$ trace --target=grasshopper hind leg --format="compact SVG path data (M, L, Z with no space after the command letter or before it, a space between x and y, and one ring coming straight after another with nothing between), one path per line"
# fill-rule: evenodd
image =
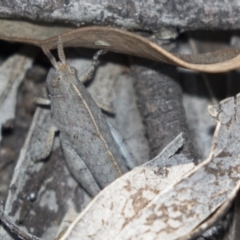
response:
M62 146L65 158L66 159L67 159L66 163L68 168L70 172L78 183L85 189L88 194L92 197L96 196L101 190L101 189L94 178L90 171L82 159L72 147L62 142Z

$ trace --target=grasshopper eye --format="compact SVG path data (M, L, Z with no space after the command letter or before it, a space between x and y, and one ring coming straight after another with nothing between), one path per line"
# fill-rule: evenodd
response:
M52 87L57 87L60 80L61 80L60 77L55 77L57 78L52 79L51 84Z
M74 67L70 67L70 73L73 75L77 75L77 71Z

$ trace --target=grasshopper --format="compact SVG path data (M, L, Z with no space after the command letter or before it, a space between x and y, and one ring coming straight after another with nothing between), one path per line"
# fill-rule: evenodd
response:
M50 99L35 98L35 102L39 104L50 105L51 109L52 127L50 128L45 148L38 160L46 158L50 154L56 130L60 132L60 140L67 166L73 176L91 196L95 196L100 190L127 171L127 168L111 133L105 117L98 106L84 86L83 83L91 77L97 65L99 56L104 53L101 49L94 55L92 64L88 72L79 78L77 70L71 66L67 65L63 48L61 37L58 38L58 53L60 61L58 63L49 50L45 52L53 66L50 70L47 77L47 86Z

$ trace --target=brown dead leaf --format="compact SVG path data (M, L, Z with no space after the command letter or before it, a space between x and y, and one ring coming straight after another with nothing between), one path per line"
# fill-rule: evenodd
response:
M84 27L64 33L62 36L63 42L65 47L76 47L99 48L105 49L111 51L142 57L158 61L167 63L181 67L198 71L209 72L223 72L238 68L240 65L240 55L239 57L240 50L234 49L224 49L209 53L189 55L190 54L174 54L167 51L158 45L136 34L115 28L105 27ZM42 42L41 46L44 51L56 48L57 36Z
M24 43L31 44L38 46L42 41L50 38L55 36L55 37L67 31L74 29L74 27L72 27L62 24L45 23L40 24L36 22L36 23L29 21L20 20L4 19L0 19L0 39L8 41Z
M240 64L240 49L223 49L213 52L198 54L179 54L171 53L165 50L158 45L134 33L115 28L96 26L73 29L73 27L64 27L53 25L40 25L33 23L23 21L19 22L7 20L1 20L0 29L0 38L7 41L20 42L31 44L41 47L44 51L56 48L58 34L62 36L64 47L81 47L101 49L105 49L111 51L136 56L154 60L197 71L214 73L219 72L224 72L239 68Z

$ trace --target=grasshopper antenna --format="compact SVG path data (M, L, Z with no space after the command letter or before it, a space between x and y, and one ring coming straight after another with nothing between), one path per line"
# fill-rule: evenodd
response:
M43 51L50 61L52 65L56 70L59 69L58 65L56 61L56 60L52 54L49 50L43 49Z
M66 64L65 54L64 53L62 39L60 35L58 37L58 45L57 43L58 54L60 61L64 64Z

